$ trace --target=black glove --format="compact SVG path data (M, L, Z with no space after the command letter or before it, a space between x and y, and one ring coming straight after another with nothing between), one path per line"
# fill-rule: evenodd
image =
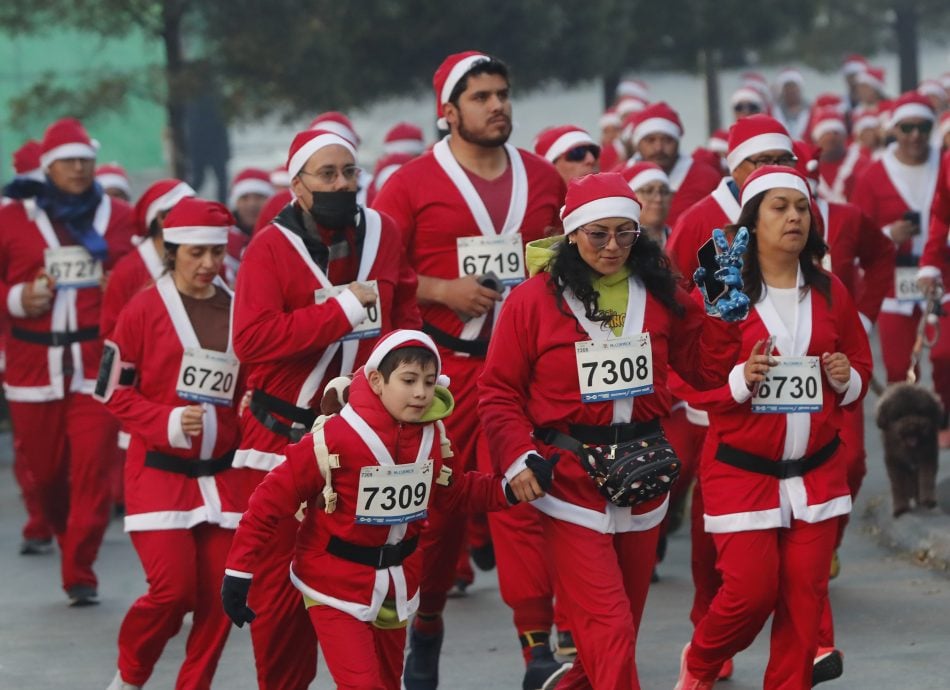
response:
M224 611L237 627L242 628L245 623L251 623L256 617L255 612L247 606L247 597L251 582L251 578L242 578L229 575L225 575L223 580L221 594Z
M546 460L536 453L532 453L527 456L525 463L528 469L532 471L538 484L545 493L549 491L553 482L553 472L554 468L561 456L557 453L552 456L550 460ZM512 505L519 503L508 483L505 486L505 496Z

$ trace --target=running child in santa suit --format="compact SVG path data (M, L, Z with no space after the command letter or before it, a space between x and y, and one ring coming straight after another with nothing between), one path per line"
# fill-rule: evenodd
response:
M261 550L280 520L294 514L304 502L307 507L297 538L290 579L301 592L330 671L339 689L399 690L408 619L418 607L422 552L416 549L428 509L495 511L509 507L502 478L473 472L452 472L449 462L452 453L441 421L453 411L454 401L444 383L438 351L431 339L420 331L401 330L384 337L348 387L348 402L337 416L319 419L312 432L286 450L287 461L270 472L252 495L229 555L222 591L224 609L239 627L255 618L246 601ZM549 485L551 464L535 456L541 484Z

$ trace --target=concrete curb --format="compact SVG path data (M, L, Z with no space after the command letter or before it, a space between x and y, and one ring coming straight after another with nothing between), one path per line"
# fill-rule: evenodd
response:
M867 499L861 512L862 519L869 533L882 545L908 557L920 565L950 574L950 516L939 509L927 510L919 509L896 518L891 515L891 499L885 495L877 495Z

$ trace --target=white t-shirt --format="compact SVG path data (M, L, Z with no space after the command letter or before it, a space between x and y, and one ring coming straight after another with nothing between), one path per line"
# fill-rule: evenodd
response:
M766 286L766 293L779 315L789 334L794 337L796 329L797 311L800 294L800 290L798 287L788 288L778 288L770 286Z

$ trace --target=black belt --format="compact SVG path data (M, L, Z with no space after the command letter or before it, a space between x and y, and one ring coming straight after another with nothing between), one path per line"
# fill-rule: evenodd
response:
M782 479L802 476L821 465L831 458L840 445L840 438L836 435L833 440L812 454L798 459L775 461L740 450L723 443L719 444L715 456L720 461L737 468Z
M543 442L572 452L576 455L580 455L584 445L597 446L618 445L660 433L661 427L658 419L653 419L648 421L624 424L615 424L602 426L594 425L568 425L568 435L551 428L536 428L533 435Z
M484 339L468 340L461 339L451 335L427 322L424 322L422 328L423 332L430 336L434 342L441 346L454 351L477 357L485 357L488 351L489 341Z
M418 543L418 536L413 537L395 544L388 544L378 547L364 546L345 541L335 536L331 536L327 546L327 552L340 558L379 570L399 565L415 551Z
M147 451L145 458L145 466L156 469L183 475L190 478L212 476L232 467L235 451L231 450L221 457L209 460L197 460L181 458L156 451Z
M11 335L21 341L53 347L65 346L73 343L94 340L99 337L99 330L98 326L95 326L68 332L53 332L34 331L11 326Z
M252 414L264 427L273 432L283 436L295 443L299 442L312 426L316 419L316 414L308 409L298 407L287 402L258 390L253 390L249 407ZM276 419L272 414L277 414L294 422L301 424L305 428L295 428Z

